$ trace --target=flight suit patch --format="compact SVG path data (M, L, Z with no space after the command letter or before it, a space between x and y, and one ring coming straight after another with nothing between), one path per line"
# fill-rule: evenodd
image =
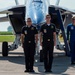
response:
M25 34L27 34L27 30L25 30Z
M47 31L48 30L44 29L44 33L47 33Z
M72 26L71 29L72 30L75 28Z

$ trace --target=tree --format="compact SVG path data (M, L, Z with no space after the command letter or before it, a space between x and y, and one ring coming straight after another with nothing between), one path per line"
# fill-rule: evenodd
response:
M8 32L12 32L13 30L12 26L8 26L7 30Z

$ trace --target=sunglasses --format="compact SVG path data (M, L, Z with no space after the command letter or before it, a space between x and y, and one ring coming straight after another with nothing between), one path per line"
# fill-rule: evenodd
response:
M47 17L45 18L49 18L51 17Z
M32 21L28 21L26 22L30 22Z

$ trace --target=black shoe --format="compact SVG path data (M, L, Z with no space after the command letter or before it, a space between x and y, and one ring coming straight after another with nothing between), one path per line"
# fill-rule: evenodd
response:
M51 69L49 72L52 73Z
M71 65L75 65L75 62L71 62Z
M34 70L30 70L29 72L36 72Z
M29 72L29 70L25 70L24 72Z
M44 71L47 73L48 72L53 73L51 72L53 71L49 70Z

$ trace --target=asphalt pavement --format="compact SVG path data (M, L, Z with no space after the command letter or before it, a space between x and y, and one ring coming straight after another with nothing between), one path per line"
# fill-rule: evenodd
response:
M50 73L45 73L44 70L44 63L39 61L39 56L35 56L35 60L34 67L35 73L26 73L24 72L25 68L24 61L24 54L23 50L21 46L17 49L13 51L11 51L9 52L8 57L3 57L2 54L2 43L0 43L0 75L75 75L75 65L71 65L70 62L70 57L65 56L65 55L64 51L59 51L61 50L54 49L54 58L52 67L52 71L54 72Z

